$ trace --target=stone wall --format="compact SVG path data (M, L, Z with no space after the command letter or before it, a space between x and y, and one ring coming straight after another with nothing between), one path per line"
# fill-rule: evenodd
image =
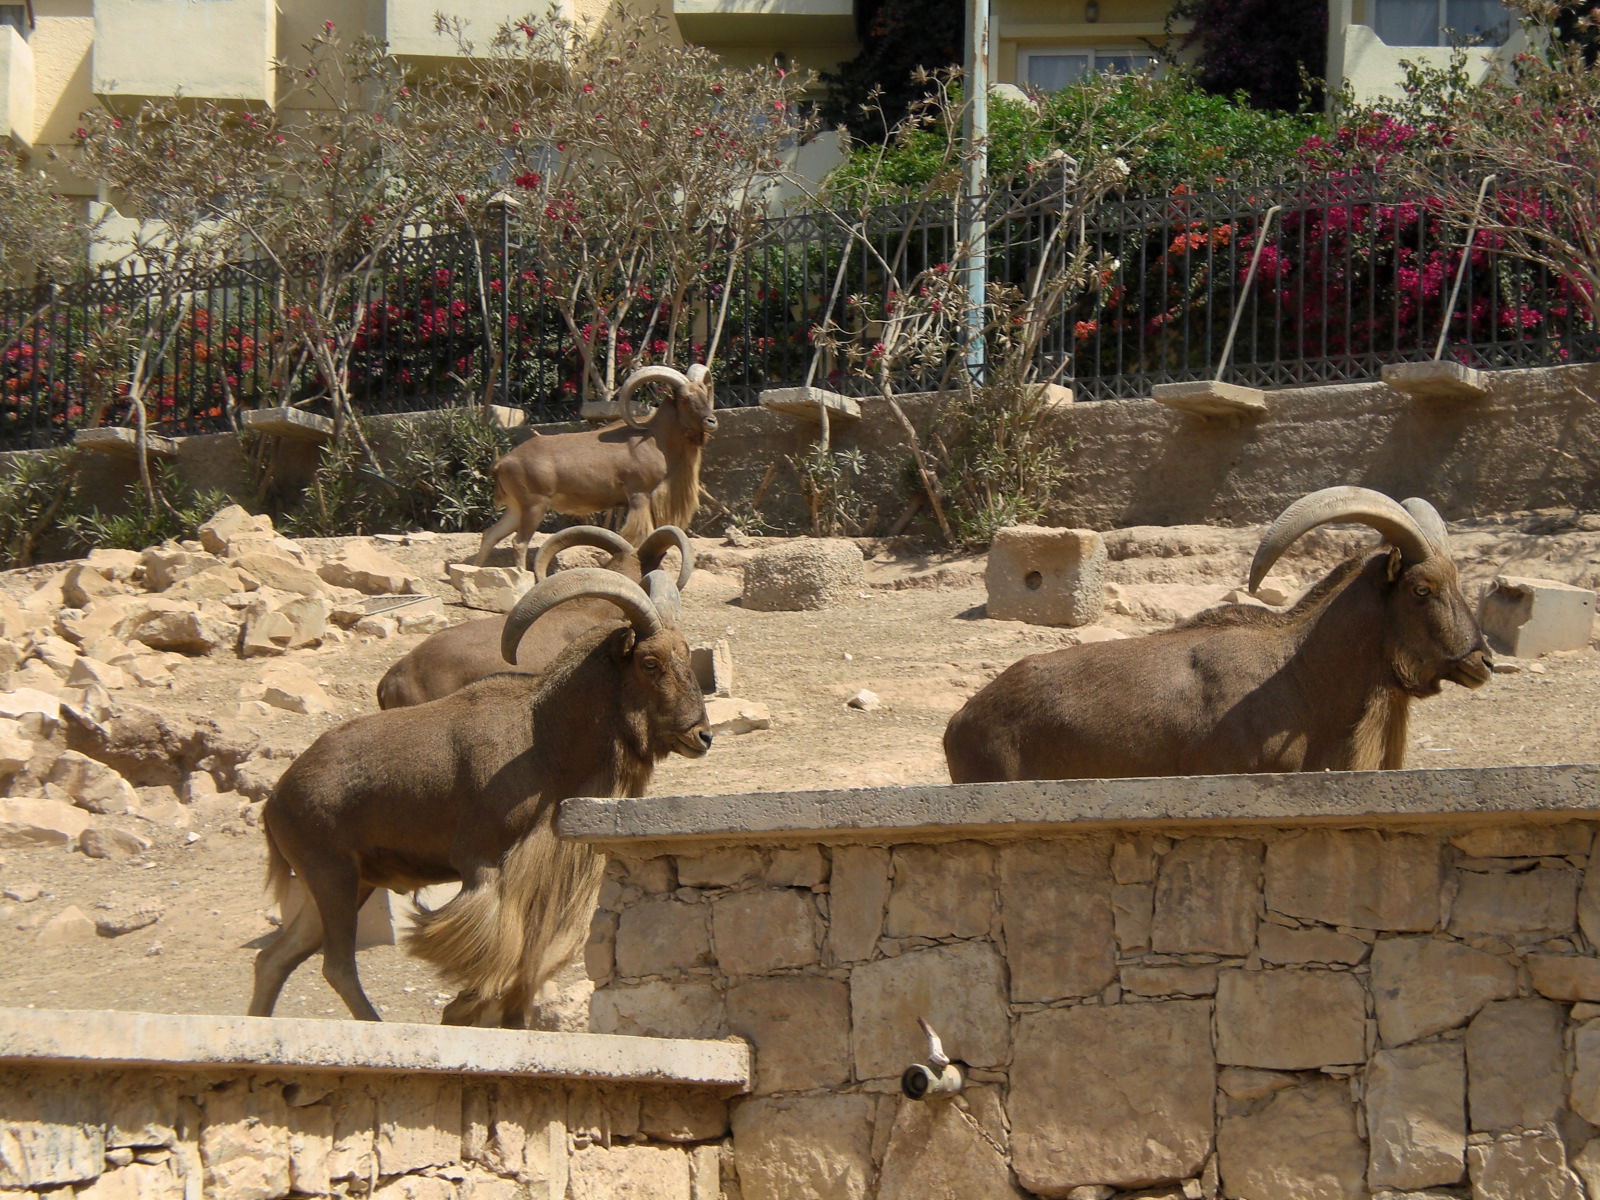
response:
M661 1043L639 1050L637 1040L392 1025L375 1032L348 1022L154 1016L116 1013L40 1013L0 1010L0 1197L66 1200L268 1200L275 1197L361 1195L377 1200L712 1200L719 1195L729 1091L742 1087L742 1069L726 1070L743 1049ZM607 1079L621 1044L633 1067ZM239 1032L229 1053L215 1053L219 1033ZM170 1052L151 1054L137 1044L155 1040ZM441 1058L441 1047L466 1052Z
M593 1029L654 1036L749 1038L756 1056L752 1095L735 1101L730 1127L741 1200L1042 1196L1346 1200L1407 1194L1501 1200L1600 1198L1600 863L1593 859L1600 767L1565 767L909 788L760 797L567 802L562 832L606 848L613 859L588 949ZM899 1096L900 1072L927 1054L916 1017L926 1016L971 1080L959 1098L913 1102Z
M1600 502L1600 366L1486 372L1490 393L1481 400L1456 405L1420 402L1378 382L1298 388L1268 393L1268 414L1253 421L1201 420L1148 400L1066 404L1053 416L1054 434L1067 448L1066 474L1048 523L1101 530L1143 524L1249 524L1269 521L1294 498L1333 483L1359 483L1397 496L1424 495L1448 517ZM754 508L777 531L809 532L806 504L790 461L811 446L816 426L761 409L724 410L718 433L706 449L703 482L714 496L739 514ZM877 509L876 530L886 529L907 506L903 434L883 404L863 399L862 418L832 427L835 447L860 451L866 466L856 482L866 505ZM249 465L232 434L178 439L177 472L198 487L222 488L248 498L254 491ZM289 492L309 482L318 454L306 446L287 446L275 472L276 485ZM136 475L132 463L111 461L97 470L92 487L95 501L112 506ZM925 434L937 416L936 398L909 398L905 407ZM394 416L372 421L372 438L381 455L391 448ZM719 533L727 519L719 514L696 530ZM577 426L553 424L540 432L560 432ZM16 457L0 453L0 473Z

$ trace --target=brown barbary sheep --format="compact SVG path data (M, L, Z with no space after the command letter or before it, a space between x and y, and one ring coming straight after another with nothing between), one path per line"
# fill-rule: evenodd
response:
M707 366L695 363L686 374L664 365L644 366L629 376L617 393L625 419L600 429L530 438L495 462L495 499L506 511L486 532L473 563L483 566L496 543L515 532L515 564L525 564L528 547L547 511L583 516L626 504L628 512L621 534L631 545L639 545L656 526L674 525L687 529L697 509L702 450L717 425L713 384ZM675 393L642 424L632 415L632 395L639 386L651 382L667 382Z
M566 645L599 622L616 622L619 614L607 599L573 601L547 616L519 645L515 664L508 667L499 650L505 617L495 616L467 621L430 635L399 660L382 677L377 687L377 703L382 710L416 705L445 696L491 674L513 672L535 675L542 673ZM655 530L637 550L616 533L596 526L576 526L555 532L541 545L532 568L536 580L543 580L557 553L574 546L592 546L612 553L607 568L637 582L659 567L667 552L676 547L681 555L677 586L683 590L693 572L693 550L680 528L668 525Z
M1081 645L1021 659L968 700L947 725L943 744L952 781L960 783L1026 779L1106 778L1289 771L1390 769L1404 766L1409 703L1438 693L1445 679L1473 689L1488 681L1493 664L1482 633L1460 589L1443 520L1428 502L1411 498L1402 505L1368 488L1331 487L1292 503L1265 533L1252 563L1249 583L1253 591L1288 545L1313 528L1329 522L1362 522L1382 532L1388 548L1342 562L1286 612L1231 604L1202 613L1169 631L1139 638Z
M574 796L640 796L659 760L671 752L701 758L713 741L687 643L675 627L678 591L664 572L647 575L644 588L603 567L560 571L528 592L506 618L501 653L512 662L523 634L547 611L582 597L605 597L626 615L628 624L595 626L566 648L542 678L511 674L489 677L438 701L354 718L321 735L289 768L262 809L271 885L282 907L291 888L305 888L312 898L257 956L251 1015L270 1015L288 975L321 946L324 975L358 1020L380 1019L359 982L355 953L357 911L376 887L403 892L459 879L462 892L440 908L422 914L406 945L462 990L443 1015L447 1023L520 1025L538 988L574 953L587 935L604 860L586 846L557 839L553 820L560 800Z

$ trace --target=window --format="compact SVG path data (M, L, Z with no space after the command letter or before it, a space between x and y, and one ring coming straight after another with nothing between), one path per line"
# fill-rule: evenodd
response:
M1052 92L1073 84L1094 73L1112 74L1119 73L1127 74L1154 70L1156 63L1155 55L1128 48L1086 48L1025 50L1019 52L1019 73L1024 84L1043 92Z
M1384 43L1391 46L1445 46L1457 41L1470 45L1503 45L1510 34L1510 12L1499 0L1373 0L1374 30Z

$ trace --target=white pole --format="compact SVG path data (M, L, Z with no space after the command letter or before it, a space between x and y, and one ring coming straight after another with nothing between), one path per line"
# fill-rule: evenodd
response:
M968 101L962 127L966 148L966 164L959 238L966 248L961 268L966 279L968 299L966 360L971 373L978 375L985 363L985 346L981 335L984 324L987 266L987 226L982 199L987 185L987 161L989 66L989 0L966 0L965 93Z

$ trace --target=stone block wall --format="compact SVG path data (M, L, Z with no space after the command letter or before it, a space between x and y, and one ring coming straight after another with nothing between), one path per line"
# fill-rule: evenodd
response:
M125 1200L179 1200L202 1196L240 1200L360 1194L379 1200L606 1200L617 1195L652 1200L695 1200L719 1195L720 1140L728 1129L727 1100L660 1089L553 1084L547 1080L288 1074L273 1071L91 1070L58 1065L0 1066L0 1196Z
M596 1031L682 1037L745 1036L755 1049L752 1093L733 1102L732 1148L740 1200L948 1197L1226 1197L1238 1200L1306 1200L1460 1196L1483 1200L1600 1198L1600 887L1593 769L1580 767L1559 812L1476 812L1533 805L1507 770L1502 794L1451 771L1300 777L1291 787L1345 790L1300 818L1104 820L1117 802L1020 833L992 823L929 825L922 810L861 829L866 802L802 840L778 829L829 807L804 795L749 812L728 808L722 834L672 841L672 804L638 837L586 834L613 856L587 952ZM926 1056L916 1017L927 1017L970 1080L960 1097L915 1103L899 1096L901 1070ZM1392 780L1414 775L1457 810L1418 814ZM1191 809L1230 780L1166 781L1169 797L1192 783ZM1151 781L1086 784L1121 799ZM1045 785L1014 785L1037 819ZM909 804L883 788L880 807ZM1009 793L986 799L991 819Z
M749 1078L744 1048L502 1031L329 1021L0 1010L0 1196L10 1200L270 1200L282 1197L359 1196L379 1200L711 1200L720 1195L730 1095Z

